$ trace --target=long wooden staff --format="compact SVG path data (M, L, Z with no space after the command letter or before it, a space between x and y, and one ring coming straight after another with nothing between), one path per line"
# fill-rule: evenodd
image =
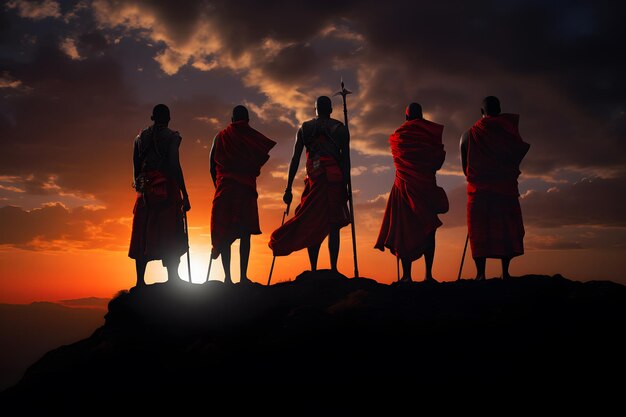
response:
M269 274L267 285L268 286L270 285L274 267L275 261L276 259L276 255L274 255L273 258ZM283 213L281 224L283 227L286 216L288 216L290 207L290 204L287 204L285 211Z
M351 173L348 172L347 184L349 201L349 207L353 249L354 271L355 278L359 277L357 256L355 224L354 217L354 206L352 192ZM341 90L334 95L341 95L343 100L343 109L345 126L348 128L348 117L346 96L352 93L346 89L342 78L341 83ZM350 148L345 156L348 166L351 166L350 161Z
M190 257L189 238L188 225L187 214L185 210L183 208L184 229L185 234L186 236L188 249L187 247L187 260L188 272L189 282L191 285L192 281L192 278L190 264Z
M460 280L465 257L469 238L469 232L466 237L463 253L460 265L460 267L458 275L457 280Z

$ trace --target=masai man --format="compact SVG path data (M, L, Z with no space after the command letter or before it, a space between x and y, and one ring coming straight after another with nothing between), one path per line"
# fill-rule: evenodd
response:
M350 168L346 156L349 151L349 130L339 121L331 118L332 106L330 98L322 95L316 99L316 118L303 123L297 132L293 154L289 168L288 183L282 200L289 205L292 200L292 185L297 172L303 149L306 149L306 173L305 184L300 203L295 210L294 217L272 233L269 245L275 256L283 256L307 247L312 271L316 269L321 242L328 236L331 269L336 271L340 242L340 229L351 223L347 206L347 180Z
M134 215L129 253L129 257L136 260L137 288L146 284L144 279L147 262L160 259L168 272L168 283L182 283L178 274L180 258L189 248L183 225L183 210L187 211L191 209L179 158L179 147L182 139L178 132L169 129L170 113L169 108L163 104L158 104L153 109L151 118L155 124L142 130L135 140L133 154L134 178L134 187L138 193L134 208Z
M240 283L250 283L247 273L247 269L250 251L250 238L252 234L261 234L257 202L256 179L260 174L260 169L270 157L268 153L277 143L269 139L249 125L249 113L245 106L239 105L233 109L230 125L216 135L210 153L210 170L212 179L216 189L213 201L211 222L212 256L215 260L220 254L225 273L225 283L232 283L230 270L231 246L236 239L240 239Z
M448 201L444 190L436 185L436 171L440 169L445 159L445 153L442 141L443 126L424 119L422 113L422 107L417 103L411 103L406 109L406 121L390 136L389 140L396 170L395 180L389 196L381 228L375 248L382 250L387 248L402 261L403 271L402 282L412 281L411 272L412 262L424 255L426 267L425 281L438 282L431 276L435 249L435 231L442 223L436 214L448 211Z
M468 196L467 211L468 230L472 253L477 269L476 280L485 280L486 258L502 259L502 278L509 278L509 264L511 259L524 253L523 243L524 229L519 201L518 180L520 174L519 165L531 146L523 141L518 130L519 115L501 113L500 103L497 97L489 96L483 100L481 111L482 116L460 139L460 151L463 170L467 179L467 192Z

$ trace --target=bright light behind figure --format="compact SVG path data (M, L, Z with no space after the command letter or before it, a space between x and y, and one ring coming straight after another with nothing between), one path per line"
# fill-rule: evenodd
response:
M190 249L191 265L192 283L197 284L201 284L206 283L210 257L210 247L200 246L195 246ZM240 271L239 262L239 245L237 240L231 247L231 277L235 283L239 282ZM224 270L222 265L221 256L216 259L213 259L211 269L209 280L215 280L224 281ZM180 258L180 263L178 271L182 280L188 282L189 278L187 258L187 253Z
M207 274L210 256L210 247L192 247L190 250L192 283L201 284L205 282L207 278ZM188 281L189 277L187 257L189 255L185 254L181 258L179 269L178 268L179 275L183 281ZM223 275L221 263L219 259L213 261L210 279L214 280L217 279L223 280Z

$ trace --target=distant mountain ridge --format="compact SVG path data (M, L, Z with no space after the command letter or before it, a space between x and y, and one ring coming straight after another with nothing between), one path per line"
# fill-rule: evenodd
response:
M326 270L302 273L295 280L267 287L257 284L227 286L220 282L178 288L159 283L136 291L122 292L110 302L104 326L82 341L53 350L29 368L21 382L0 395L3 404L28 404L28 412L40 409L66 411L78 401L97 405L104 396L113 410L117 401L140 393L174 403L185 397L187 405L195 397L199 402L207 395L240 387L301 386L313 383L339 386L397 384L416 388L426 386L451 387L518 384L529 379L538 385L586 384L626 375L626 345L621 334L626 324L626 287L609 281L576 282L557 276L530 275L509 280L463 281L439 283L381 284L366 278L350 279Z

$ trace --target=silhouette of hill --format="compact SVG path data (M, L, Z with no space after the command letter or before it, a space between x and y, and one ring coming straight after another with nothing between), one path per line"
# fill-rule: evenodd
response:
M86 298L72 299L64 300L60 300L58 303L64 306L76 308L88 308L105 309L105 311L110 300L109 298L87 297Z
M367 278L352 279L326 271L301 273L295 280L267 287L256 284L227 286L214 281L201 285L172 287L161 283L131 292L122 292L110 302L105 324L86 339L51 351L29 368L21 382L3 393L0 398L9 407L20 403L21 411L74 409L77 400L114 408L118 401L144 395L154 400L153 407L162 402L217 401L219 392L262 387L355 386L454 387L519 385L523 381L535 390L539 387L583 386L622 377L626 369L624 355L626 345L621 334L626 323L626 287L609 281L575 282L559 276L525 276L509 280L465 281L435 284L419 283L383 285ZM300 406L300 411L314 410L314 404ZM230 407L243 406L235 401Z
M96 307L95 299L89 299L90 308L82 308L85 303L79 300L67 300L59 303L74 304L74 309L58 303L48 302L36 302L29 304L0 304L0 349L2 353L0 357L0 391L17 383L28 367L50 350L59 346L75 342L90 335L95 329L103 324L106 310L106 304Z

